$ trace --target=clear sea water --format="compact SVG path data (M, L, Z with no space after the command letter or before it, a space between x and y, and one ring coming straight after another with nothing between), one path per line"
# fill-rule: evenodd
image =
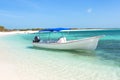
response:
M16 69L20 75L21 80L120 80L120 30L118 29L114 29L110 30L106 30L88 31L78 31L64 32L60 32L66 36L68 40L75 39L85 38L88 37L101 35L105 35L105 37L101 38L98 44L98 46L96 50L94 51L84 51L86 50L76 51L71 50L67 51L63 50L58 50L42 49L33 47L32 42L32 41L35 35L40 36L41 39L44 40L48 39L49 33L45 33L27 34L19 34L2 37L0 39L0 47L1 52L6 54L7 55L10 62L15 64L16 65ZM50 35L52 39L57 39L60 34L55 33Z

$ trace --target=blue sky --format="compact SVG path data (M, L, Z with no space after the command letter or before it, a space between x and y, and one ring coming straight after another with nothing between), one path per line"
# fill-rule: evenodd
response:
M2 25L6 27L11 29L16 28L34 28L41 27L45 28L54 27L68 27L87 28L120 28L120 0L0 0L0 25Z

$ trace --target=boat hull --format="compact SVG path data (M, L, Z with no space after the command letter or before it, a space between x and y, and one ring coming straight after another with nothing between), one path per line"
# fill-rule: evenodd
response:
M78 40L74 40L68 41L65 43L33 43L33 46L43 48L54 49L67 50L82 50L80 49L85 50L95 50L98 44L99 39L104 36L94 36L96 37L91 37L83 39Z

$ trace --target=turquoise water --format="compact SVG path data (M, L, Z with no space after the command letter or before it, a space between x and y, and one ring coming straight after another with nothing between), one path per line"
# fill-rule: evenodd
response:
M110 60L114 62L115 62L116 65L120 66L120 30L101 30L99 31L79 31L65 32L60 32L65 35L63 36L66 36L68 40L75 39L79 39L88 37L101 35L105 35L105 37L104 37L100 40L97 48L95 52L94 50L94 53L96 57L100 57L100 60L104 61L103 60L107 61L105 60ZM41 37L41 39L45 40L43 39L48 39L49 35L49 33L39 33L37 34L33 34L21 35L22 38L27 41L28 39L28 41L32 41L33 37L36 35ZM59 36L61 36L61 34L53 33L55 34L51 34L50 37L57 39L58 39ZM83 54L86 55L86 54L87 53ZM70 52L72 51L67 51ZM87 54L90 55L92 54ZM47 34L47 38L46 37Z
M5 53L10 56L8 56L10 61L16 65L17 67L18 73L21 74L21 80L36 80L40 79L45 80L119 80L120 78L120 30L101 30L99 31L79 31L63 32L60 33L64 34L67 38L69 40L74 39L78 39L88 37L101 35L105 35L106 36L101 39L100 40L97 49L94 51L87 51L83 50L79 51L74 51L68 50L70 51L44 49L36 48L32 46L32 41L35 35L40 36L41 39L44 40L49 39L45 37L49 35L49 33L23 34L19 34L2 37L0 39L0 48L1 52ZM51 38L53 39L57 39L59 34L56 33L49 36L53 37Z

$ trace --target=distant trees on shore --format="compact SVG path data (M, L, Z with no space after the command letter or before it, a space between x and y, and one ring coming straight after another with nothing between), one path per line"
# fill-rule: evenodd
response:
M29 28L25 29L15 29L13 30L22 31L26 31L30 30L34 31L38 30L42 30L44 28L34 28L30 29Z
M5 27L0 25L0 31L7 31L7 29Z
M39 30L43 30L45 28L32 28L20 29L8 29L3 26L0 25L0 32L2 32L6 31L4 32L8 31L6 32L11 31L27 31L31 30L34 31ZM78 30L80 28L69 28L72 30Z
M4 32L9 31L27 31L31 30L34 31L38 30L42 30L44 28L33 28L29 29L31 28L21 29L8 29L3 26L0 25L0 32L2 32L6 31Z

